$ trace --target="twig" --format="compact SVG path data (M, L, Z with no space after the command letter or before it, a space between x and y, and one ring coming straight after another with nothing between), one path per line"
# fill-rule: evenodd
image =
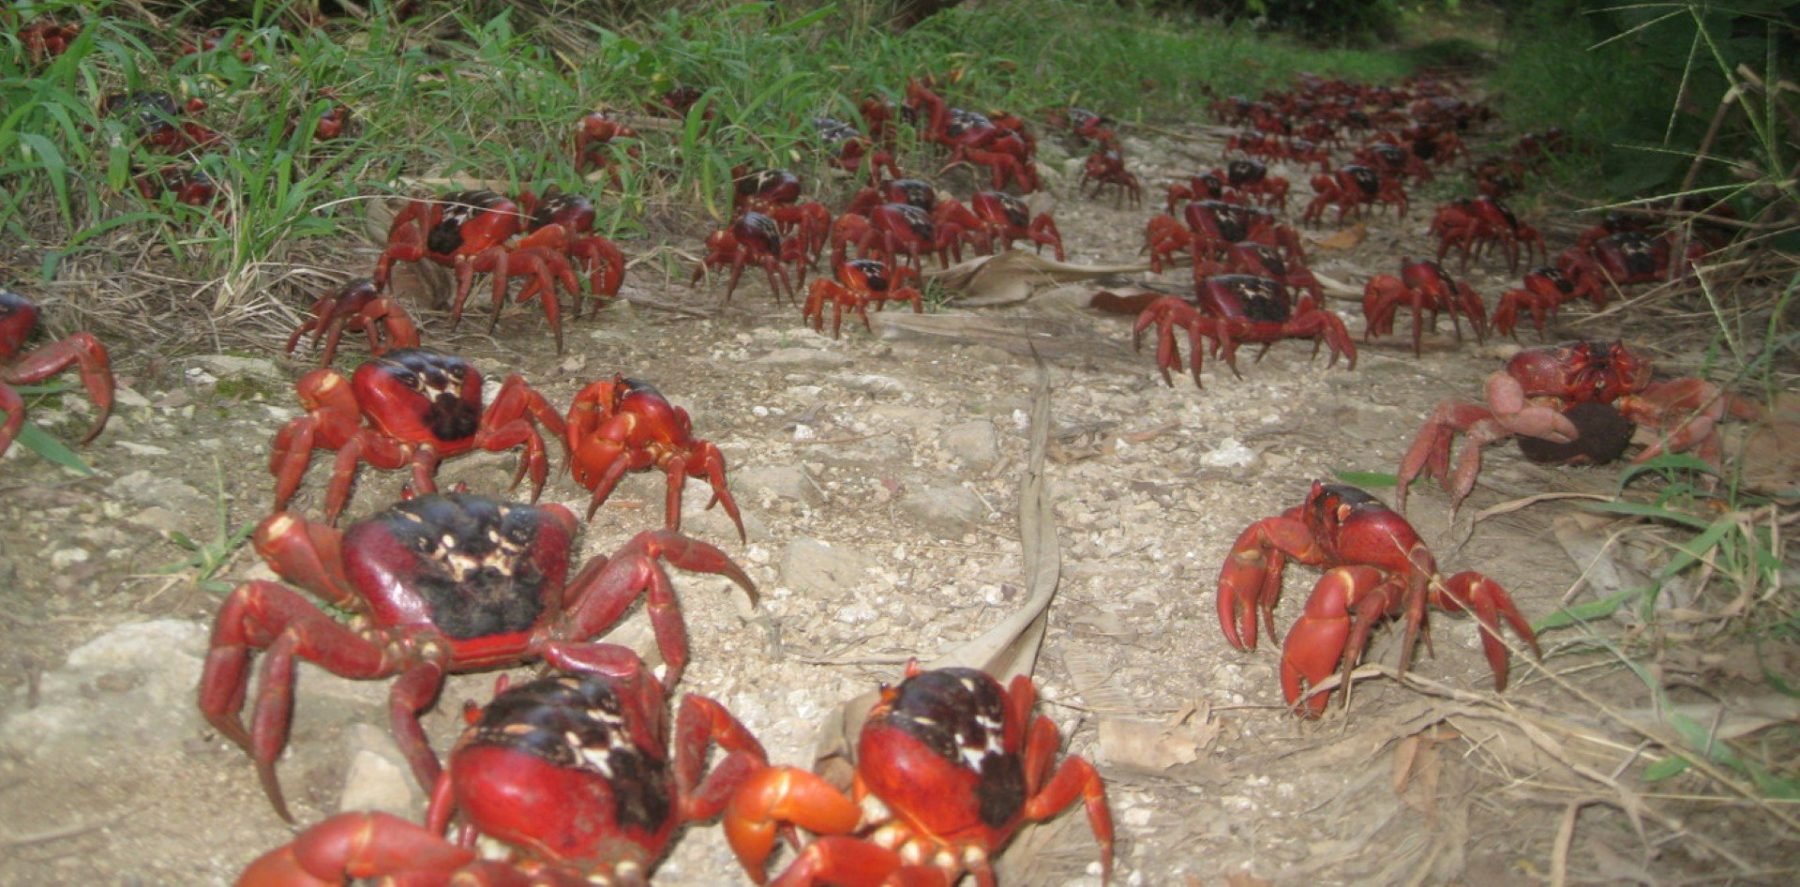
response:
M120 818L118 814L101 820L85 823L80 823L19 835L0 835L0 847L18 847L55 841L83 834L103 828Z

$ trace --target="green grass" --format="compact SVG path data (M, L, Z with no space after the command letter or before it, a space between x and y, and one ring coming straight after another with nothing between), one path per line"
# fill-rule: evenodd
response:
M1080 103L1126 121L1198 119L1210 88L1228 94L1287 84L1297 69L1371 80L1397 78L1406 63L1383 55L1310 49L1230 27L1204 28L1110 5L1064 2L1004 2L950 10L899 36L871 21L874 4L853 2L798 12L774 3L701 4L608 30L580 12L606 4L562 4L556 16L537 16L524 5L490 17L396 23L384 15L322 29L282 29L288 4L256 4L257 18L230 25L222 43L240 38L254 58L241 62L230 49L180 56L165 33L129 17L91 18L70 52L39 68L17 51L0 53L0 179L0 230L7 234L6 258L51 279L70 261L111 253L121 237L156 243L176 279L225 282L221 292L249 298L278 276L281 264L359 233L365 203L382 195L432 193L435 181L467 176L513 187L597 188L577 175L569 147L572 123L589 109L612 108L628 120L643 120L641 106L676 83L699 86L715 118L708 127L700 115L643 133L643 158L602 201L601 233L627 238L640 235L647 206L672 206L700 224L723 216L732 165L778 165L818 173L809 120L821 114L857 121L856 104L870 92L897 98L912 75L954 78L941 89L955 105L1013 110L1040 127L1044 110ZM226 149L190 157L165 157L140 148L127 122L97 115L102 96L128 90L160 90L209 102L199 121L227 134ZM139 173L192 162L222 185L224 211L215 213L137 194L131 180ZM331 89L356 111L352 138L313 142L312 126L330 103L320 90ZM47 9L66 22L84 18L78 5L44 4L22 9L21 23ZM16 51L15 23L0 39Z

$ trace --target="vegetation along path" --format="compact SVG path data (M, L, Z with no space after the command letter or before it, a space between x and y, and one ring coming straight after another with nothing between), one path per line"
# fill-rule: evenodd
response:
M487 872L737 884L756 823L792 818L799 846L777 838L758 875L814 863L855 884L894 864L839 796L853 766L905 826L885 828L925 864L994 871L1000 884L1794 882L1797 872L1795 515L1795 26L1769 3L1620 9L1570 0L1479 3L717 2L674 3L13 3L0 17L0 276L0 482L0 883L224 883L297 865L294 840L334 879L384 874L337 857L322 828L367 835L409 868L482 866L451 840L479 828ZM506 789L597 786L617 802L559 797L513 832L493 818ZM627 835L603 851L550 849L594 822ZM430 803L438 760L457 786Z

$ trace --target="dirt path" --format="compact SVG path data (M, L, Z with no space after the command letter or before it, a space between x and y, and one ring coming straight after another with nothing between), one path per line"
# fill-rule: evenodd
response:
M1086 287L1045 290L1021 305L946 312L970 321L961 334L924 335L892 321L833 340L805 328L750 275L728 308L711 312L715 289L690 290L646 264L634 268L625 293L640 301L573 324L568 355L553 356L539 316L511 311L494 340L426 316L428 342L470 357L492 377L519 370L557 404L588 381L620 372L647 380L693 415L695 433L724 449L751 538L747 545L691 491L687 531L725 547L761 585L764 605L754 612L721 580L678 576L694 657L682 687L724 701L782 762L809 762L817 725L835 704L896 676L908 656L932 657L1002 620L1024 592L1016 501L1038 371L1021 342L1045 343L1052 415L1049 472L1063 571L1037 670L1043 711L1105 776L1118 828L1119 884L1207 883L1233 872L1292 882L1536 881L1550 869L1556 823L1574 797L1599 790L1541 759L1559 749L1606 770L1625 758L1560 734L1535 747L1495 704L1473 621L1437 615L1417 676L1443 686L1435 697L1382 678L1359 683L1352 709L1306 724L1281 707L1274 647L1239 654L1222 641L1212 595L1219 564L1242 527L1300 502L1312 480L1340 470L1391 472L1422 418L1441 397L1471 395L1508 349L1432 335L1418 360L1396 340L1366 346L1356 370L1330 369L1302 343L1280 343L1236 378L1209 368L1202 391L1178 376L1170 388L1129 344L1129 320L1085 309ZM153 570L187 556L165 536L175 529L203 543L219 535L218 506L234 528L267 512L267 438L296 411L287 382L303 364L249 360L248 369L129 353L118 359L129 391L111 427L86 453L99 477L58 479L15 449L0 498L1 680L0 883L219 883L292 834L270 811L245 756L202 725L190 695L219 594ZM336 811L346 778L388 786L382 685L306 676L281 774L302 823ZM1578 576L1549 529L1562 507L1545 505L1486 521L1460 546L1439 493L1422 489L1411 516L1447 568L1481 570L1507 586L1530 617L1551 611ZM1131 262L1150 212L1082 199L1065 176L1053 184L1058 222L1075 263ZM1096 853L1078 814L1021 837L1002 877L1010 884L1096 882ZM1353 285L1425 251L1431 196L1417 194L1410 220L1377 219L1359 246L1315 254L1314 270ZM1573 870L1587 877L1626 877L1648 857L1613 805L1584 811ZM1613 473L1535 469L1509 450L1492 456L1469 511L1543 489L1605 490ZM661 480L633 475L584 533L584 554L605 553L661 519ZM691 829L659 871L661 884L728 882L733 866L716 828ZM1216 141L1127 145L1155 204L1163 182L1218 154ZM1613 670L1553 656L1550 666L1621 708L1645 703ZM1532 711L1569 711L1575 704L1536 668L1517 662L1509 700ZM440 748L455 736L462 701L488 698L490 675L455 680L427 724ZM448 462L444 478L486 493L504 490L511 455ZM153 632L72 667L63 663L77 645L142 622ZM399 475L367 471L352 510L368 514L399 493ZM1312 572L1299 569L1277 616L1284 628L1298 615ZM558 472L543 497L581 509L588 493ZM219 575L230 583L267 572L244 550ZM1491 302L1507 282L1497 266L1470 276ZM1395 662L1395 633L1379 629L1370 662ZM316 510L325 474L316 465L298 506ZM647 639L639 614L614 639ZM1685 843L1657 863L1686 866ZM1357 337L1360 312L1338 302ZM1162 278L1184 289L1186 270Z

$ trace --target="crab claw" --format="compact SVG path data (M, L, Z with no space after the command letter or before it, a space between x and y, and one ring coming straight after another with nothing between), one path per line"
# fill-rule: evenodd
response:
M756 884L767 883L766 862L773 849L781 824L792 823L818 835L844 835L855 829L862 817L858 805L820 777L810 772L789 766L766 768L747 779L734 794L724 814L723 825L728 841L741 865Z
M1404 590L1404 582L1385 578L1380 570L1367 566L1347 566L1327 571L1316 585L1302 616L1290 629L1283 648L1280 675L1285 701L1304 717L1319 717L1329 702L1328 692L1302 698L1310 688L1318 686L1342 665L1346 674L1358 661L1371 629Z
M1503 691L1508 684L1510 655L1499 634L1499 621L1502 617L1531 650L1534 657L1542 657L1534 632L1500 584L1478 572L1466 571L1457 574L1444 581L1441 591L1434 589L1431 597L1432 603L1450 612L1471 611L1481 627L1481 639L1485 655L1494 674L1496 691Z
M1240 536L1221 569L1219 581L1218 608L1221 626L1227 640L1238 650L1255 650L1257 640L1257 612L1261 613L1265 627L1272 637L1275 633L1272 612L1279 596L1286 557L1293 556L1308 562L1317 562L1317 542L1304 524L1290 513L1253 523Z
M347 878L372 878L404 872L447 874L476 860L474 852L451 844L438 835L389 813L340 813L301 832L294 841L259 857L238 877L239 887L261 887L265 885L325 885L342 883Z

